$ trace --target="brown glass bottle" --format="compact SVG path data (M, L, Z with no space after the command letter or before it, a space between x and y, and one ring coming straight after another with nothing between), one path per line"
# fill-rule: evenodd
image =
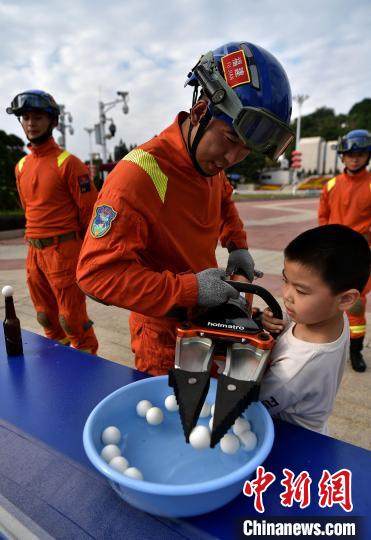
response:
M5 318L3 322L4 334L5 339L6 349L8 356L17 356L23 354L23 346L22 342L20 322L16 315L12 296L6 296L5 299Z

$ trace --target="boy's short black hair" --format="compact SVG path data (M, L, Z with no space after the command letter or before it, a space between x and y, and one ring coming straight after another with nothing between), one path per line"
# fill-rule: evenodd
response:
M338 294L349 289L356 289L361 293L370 277L371 262L370 249L366 240L361 234L343 225L332 224L317 227L304 232L291 241L284 251L285 258L291 261L300 263L304 266L315 269L334 294Z

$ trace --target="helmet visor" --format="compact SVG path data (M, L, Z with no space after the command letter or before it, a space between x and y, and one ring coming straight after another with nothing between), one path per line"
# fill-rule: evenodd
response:
M20 116L24 112L28 110L38 109L50 113L52 109L57 115L58 109L57 104L51 102L45 97L37 94L26 92L17 95L11 102L11 106L6 109L8 114L14 114Z
M340 139L337 149L338 153L341 153L353 151L358 152L367 151L371 151L371 136L361 135L357 137L357 136L346 138Z
M272 160L276 160L287 148L294 138L294 134L288 126L273 115L264 110L251 107L242 107L233 122L234 129L238 135L249 148L268 155Z

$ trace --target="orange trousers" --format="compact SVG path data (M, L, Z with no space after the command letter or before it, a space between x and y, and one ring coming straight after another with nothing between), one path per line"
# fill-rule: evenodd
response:
M371 288L371 279L370 277L366 286L362 292L360 297L354 306L347 313L349 321L350 329L350 335L351 339L355 339L364 337L366 333L366 301L366 295L370 292Z
M129 324L131 335L131 346L135 356L135 366L138 370L149 373L153 375L167 375L170 368L174 367L175 355L176 327L180 322L175 318L158 318L146 317L136 313L132 312L129 319Z
M98 348L98 343L86 310L86 297L76 284L76 267L82 243L81 239L73 239L40 249L29 246L26 265L27 273L27 281L31 298L37 313L37 320L43 327L47 337L66 344L70 343L74 348L95 354Z

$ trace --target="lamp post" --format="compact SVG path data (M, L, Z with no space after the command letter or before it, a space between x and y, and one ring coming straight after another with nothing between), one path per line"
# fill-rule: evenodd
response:
M298 115L297 120L296 131L295 152L297 153L299 152L300 144L301 122L301 111L303 103L309 98L309 95L300 94L293 96L293 100L297 102L298 106ZM292 190L294 194L296 191L296 187L298 180L297 176L298 174L298 169L295 167L292 182L293 186Z
M61 136L58 141L61 147L65 149L66 147L66 130L68 129L70 135L74 135L74 130L72 124L73 119L71 113L65 110L65 104L59 104L60 114L57 129L61 132Z
M127 102L129 93L124 91L117 91L118 98L113 101L105 103L100 100L98 104L99 110L99 124L96 124L95 127L96 143L102 146L102 157L104 164L107 160L107 139L112 137L112 130L111 126L114 125L111 118L110 133L106 134L105 127L107 119L105 113L119 103L123 103L122 109L124 114L128 114L129 108Z
M84 128L84 130L88 133L89 139L89 158L90 166L92 169L93 164L93 160L92 143L91 136L94 130L94 128Z

